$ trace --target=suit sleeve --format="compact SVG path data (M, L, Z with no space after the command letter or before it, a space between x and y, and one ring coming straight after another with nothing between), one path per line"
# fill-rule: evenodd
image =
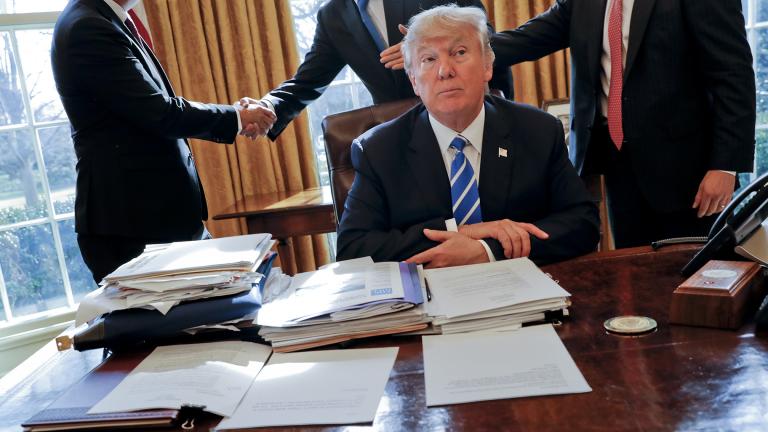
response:
M388 217L390 205L397 205L387 200L381 183L361 144L357 140L352 143L351 156L356 175L345 204L344 212L338 230L337 249L337 259L342 260L367 256L371 256L374 261L401 261L438 244L426 238L423 233L424 228L445 230L445 218L437 218L407 227L392 227Z
M521 62L535 60L570 46L570 32L571 0L557 0L547 11L530 20L516 29L501 31L494 34L491 40L491 44L496 56L495 66L510 66Z
M556 130L555 137L546 169L549 182L547 187L550 203L550 210L547 216L532 223L550 235L545 241L531 235L531 248L530 259L540 265L563 260L594 251L599 240L599 212L586 187L568 158L562 124L552 116L552 122Z
M264 97L274 106L277 117L276 122L268 133L268 137L274 141L292 120L296 117L311 103L320 97L346 64L339 54L333 43L333 38L344 36L328 34L327 19L342 19L338 17L328 17L326 9L321 9L318 13L317 27L312 45L304 60L299 67L294 77L284 82Z
M234 106L191 102L179 97L168 97L146 72L143 65L134 55L126 38L119 37L111 23L97 19L86 20L72 32L70 42L67 47L68 53L67 61L71 62L71 66L79 75L81 88L107 112L122 119L126 122L151 133L174 139L191 137L222 142L233 142L237 133L237 117Z
M689 0L684 2L683 12L696 53L698 64L697 72L703 75L707 84L707 92L712 100L712 110L713 149L710 158L710 169L752 172L755 147L756 98L755 79L750 48L746 37L745 24L740 2L736 0Z

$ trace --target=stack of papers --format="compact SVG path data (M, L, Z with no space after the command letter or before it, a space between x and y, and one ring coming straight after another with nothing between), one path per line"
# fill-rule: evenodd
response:
M162 245L149 245L140 256L123 265L105 278L100 288L89 294L81 301L76 317L76 325L90 321L104 314L118 310L137 308L155 309L164 314L182 301L186 301L233 295L251 290L265 276L255 271L274 245L270 234L254 234L249 235L206 240L181 242Z
M431 301L426 304L428 314L433 318L432 323L438 333L449 334L473 331L504 331L518 329L525 323L543 320L547 311L559 311L566 314L570 295L527 258L521 258L488 263L428 270L424 271L428 289L431 294Z
M425 328L428 320L421 305L424 300L424 291L420 281L417 267L413 264L386 262L374 264L370 258L337 263L314 272L300 273L291 278L283 277L268 280L263 295L267 300L259 311L255 323L261 326L260 335L271 343L276 352L292 351L344 341L354 338L413 331Z

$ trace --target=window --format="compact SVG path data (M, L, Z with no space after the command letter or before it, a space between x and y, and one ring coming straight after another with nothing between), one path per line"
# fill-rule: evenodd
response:
M343 69L326 90L323 95L311 104L308 108L311 134L316 157L316 162L321 185L325 186L330 184L321 126L322 119L327 115L350 110L371 105L372 101L370 94L360 80L348 66ZM291 0L291 7L294 20L294 25L300 58L303 59L310 48L312 44L317 23L316 14L326 0Z
M55 88L50 63L50 43L57 14L64 6L67 0L0 0L0 321L0 325L36 318L55 310L70 311L83 295L96 287L80 255L74 230L75 158L68 121Z
M746 22L747 36L752 49L756 79L756 102L757 110L756 133L756 144L754 174L740 174L740 181L743 187L756 177L768 171L768 0L742 0L742 7Z

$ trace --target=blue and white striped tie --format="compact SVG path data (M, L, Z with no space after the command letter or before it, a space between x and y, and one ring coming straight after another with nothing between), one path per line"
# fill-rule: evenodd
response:
M451 167L450 183L453 206L453 214L458 225L477 223L482 222L478 184L474 174L474 170L463 152L463 150L467 143L466 139L460 135L453 139L450 144L456 151Z

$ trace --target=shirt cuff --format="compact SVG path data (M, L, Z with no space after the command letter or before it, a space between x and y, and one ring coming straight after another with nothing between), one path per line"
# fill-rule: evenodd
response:
M243 128L239 109L238 110L236 106L236 111L235 111L237 119L237 130L239 134L241 132Z
M730 174L734 176L736 175L736 172L734 171L729 171L721 170L717 170L721 172Z
M446 230L446 231L453 232L458 232L458 230L455 218L450 218L452 219L445 220Z
M488 245L484 240L477 240L481 243L485 250L489 259L489 262L494 262L497 260L496 259L492 251Z
M258 101L263 104L266 108L270 109L272 112L276 114L276 112L273 104L270 100L263 98Z

